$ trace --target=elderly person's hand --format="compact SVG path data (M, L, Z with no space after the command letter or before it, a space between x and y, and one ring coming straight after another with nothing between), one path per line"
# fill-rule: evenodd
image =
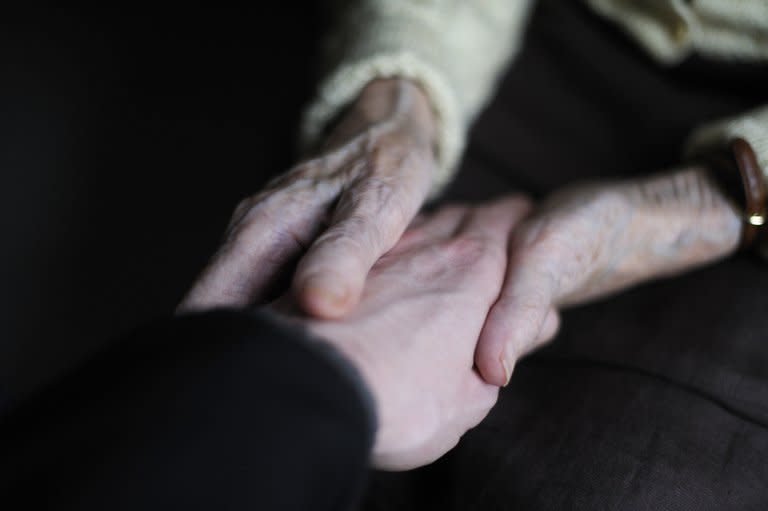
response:
M292 282L297 299L304 310L319 317L341 317L358 302L368 272L379 257L395 245L424 202L436 173L434 149L435 128L431 106L419 87L404 79L372 81L338 123L320 156L302 163L271 182L263 191L245 200L236 208L223 244L179 306L181 311L213 307L218 305L243 306L262 301L278 277L301 257Z
M487 382L502 385L507 383L517 360L548 339L557 328L559 307L596 298L648 279L671 275L726 256L735 250L739 241L741 222L735 209L711 180L703 168L691 167L672 173L634 182L589 185L570 188L554 195L535 213L516 229L509 244L509 262L502 291L487 320L477 347L476 364Z
M374 395L379 423L373 454L373 465L386 469L408 469L431 462L454 446L462 434L482 420L496 401L498 387L485 383L473 367L475 347L487 315L499 292L506 264L506 237L498 234L509 232L529 210L529 201L515 197L475 208L461 207L446 208L426 218L420 218L393 249L378 261L371 271L358 306L341 320L322 320L297 317L313 334L328 341L357 366Z

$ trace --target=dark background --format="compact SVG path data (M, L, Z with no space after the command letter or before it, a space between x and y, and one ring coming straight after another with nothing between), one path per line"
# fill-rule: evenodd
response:
M215 248L237 201L257 191L267 178L288 168L295 158L296 123L317 82L318 43L328 24L325 0L256 4L247 9L57 10L0 11L0 225L3 247L0 263L0 392L20 393L69 366L119 334L155 316L170 313ZM539 1L522 51L504 79L491 107L486 109L472 132L461 170L445 197L470 201L521 189L537 197L575 180L642 175L679 164L680 148L694 126L765 104L766 69L693 60L664 71L614 26L598 19L579 2ZM732 297L736 284L729 284L727 294L743 315L763 302ZM766 266L754 261L745 272L745 281L758 288L755 278ZM637 325L643 323L611 310L617 324ZM686 305L691 295L677 280L674 289ZM630 313L636 307L637 293L622 294ZM599 306L586 310L585 317L610 315ZM693 278L710 291L722 288ZM564 324L574 324L573 314L570 310Z
M267 8L255 1L249 9L227 10L96 11L48 10L0 13L0 226L3 246L0 264L0 386L11 395L22 392L65 368L120 333L152 317L170 312L213 250L237 201L256 191L267 177L291 165L297 118L313 87L317 36L324 22L314 2L269 3Z
M258 189L265 179L291 165L296 118L312 90L317 39L326 22L312 2L271 3L242 10L0 12L0 224L3 246L0 273L0 384L13 394L29 389L136 324L170 312L214 249L236 201ZM521 363L491 415L440 462L413 473L376 475L369 497L373 509L562 508L561 502L583 509L644 509L652 502L659 508L713 509L765 509L767 357L766 350L768 273L765 264L745 254L678 278L646 284L611 299L566 312L556 344ZM540 195L574 180L633 176L677 165L682 142L694 126L766 103L766 69L691 61L674 70L662 70L613 27L596 18L577 1L540 1L523 52L479 122L450 197L476 199L518 188Z

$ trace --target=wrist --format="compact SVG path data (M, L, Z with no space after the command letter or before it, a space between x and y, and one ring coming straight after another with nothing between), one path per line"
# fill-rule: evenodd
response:
M427 95L414 81L398 78L374 80L368 84L339 121L329 138L328 145L345 141L376 126L382 126L402 133L408 142L427 148L434 152L437 138L437 127L436 118Z
M573 194L576 200L573 208L582 210L589 221L588 231L594 233L585 237L587 246L577 244L582 250L579 260L589 263L569 273L578 277L559 280L567 284L558 300L559 305L579 303L651 279L675 274L722 258L734 252L739 244L741 223L737 211L709 178L705 168L689 167L676 172L616 185L590 187ZM559 207L570 207L561 202Z
M737 137L726 147L715 149L710 153L702 156L711 179L729 200L742 219L742 224L740 248L744 249L748 248L761 238L764 225L768 216L766 211L768 199L768 190L763 173L753 149L749 143L743 139Z
M631 189L627 196L634 209L633 220L627 234L640 242L636 247L648 262L649 270L660 273L674 273L683 269L720 259L734 252L740 243L741 223L738 212L732 203L712 180L704 166L691 166L672 173L652 177L641 182L629 185Z
M343 356L346 361L358 371L366 387L374 398L374 402L378 403L380 399L380 391L375 363L376 359L367 354L362 343L357 340L364 337L364 334L351 332L349 328L342 322L317 320L309 320L304 322L304 327L319 341L329 345L336 351Z

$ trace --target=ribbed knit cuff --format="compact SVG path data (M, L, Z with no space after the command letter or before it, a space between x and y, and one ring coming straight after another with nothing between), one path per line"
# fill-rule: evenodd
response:
M685 148L685 156L689 159L694 159L698 156L709 154L720 149L725 149L735 138L741 138L748 142L754 152L764 177L768 183L768 107L763 107L741 116L726 119L702 126L693 133L687 142ZM758 240L757 252L764 258L768 260L768 242Z
M704 154L720 148L725 148L733 139L742 138L749 143L756 155L764 175L768 180L768 107L764 107L744 115L723 120L702 127L693 132L686 145L685 153L689 158L700 154Z

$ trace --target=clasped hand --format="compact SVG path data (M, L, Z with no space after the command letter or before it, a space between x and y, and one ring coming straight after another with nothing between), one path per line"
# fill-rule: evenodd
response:
M263 302L277 277L300 259L293 276L292 294L282 302L304 313L292 316L317 337L335 346L361 371L377 404L379 426L372 461L381 468L404 469L428 463L450 449L467 430L479 422L495 403L498 387L510 381L516 361L553 337L559 326L558 307L595 298L647 279L671 274L721 258L734 250L739 240L739 217L702 170L694 167L636 182L608 183L564 188L534 209L529 200L519 195L478 206L451 206L413 220L425 200L436 171L434 133L427 101L415 85L400 81L372 83L337 128L322 156L301 164L240 205L233 216L226 240L179 307L182 312L224 305L242 307Z

